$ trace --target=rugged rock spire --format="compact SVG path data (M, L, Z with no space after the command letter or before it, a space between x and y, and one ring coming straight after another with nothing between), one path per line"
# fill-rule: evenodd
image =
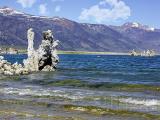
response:
M38 67L39 65L39 70L47 71L51 71L55 69L56 67L57 62L58 64L59 59L56 52L56 46L57 46L59 41L58 40L54 40L53 34L52 34L51 30L47 30L49 31L44 31L43 34L43 38L41 46L40 44L38 51L37 49L39 61Z
M32 28L31 28L27 31L28 45L28 51L27 49L28 53L28 57L31 57L34 53L34 41L33 43L34 37L34 33Z

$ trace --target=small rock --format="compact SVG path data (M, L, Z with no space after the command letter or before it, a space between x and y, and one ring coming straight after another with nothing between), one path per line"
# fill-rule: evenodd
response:
M3 60L5 58L2 56L0 56L0 60Z
M8 71L4 71L4 75L10 75L10 76L14 75L12 72Z

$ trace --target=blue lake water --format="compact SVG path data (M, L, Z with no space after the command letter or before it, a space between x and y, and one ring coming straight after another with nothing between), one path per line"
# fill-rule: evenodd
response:
M57 119L64 120L62 119L89 120L142 120L151 119L159 120L160 118L159 113L160 115L160 56L150 57L117 56L105 55L59 55L60 61L55 72L43 72L33 73L29 75L8 77L6 76L1 76L0 87L0 114L1 118L5 118L6 114L9 118L16 119L31 119L35 120L44 119L47 115L47 119ZM23 59L27 57L26 55L4 55L5 59L13 63L16 62L22 63ZM106 113L109 108L110 112ZM124 115L121 113L127 113Z

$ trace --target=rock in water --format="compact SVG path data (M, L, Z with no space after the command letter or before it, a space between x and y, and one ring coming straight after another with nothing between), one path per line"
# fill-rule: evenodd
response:
M38 49L38 50L35 51L33 47L33 42L31 42L33 39L28 38L28 59L24 61L24 63L25 67L31 71L54 71L56 68L56 66L59 61L58 54L57 56L56 48L58 44L59 41L54 39L53 35L51 31L52 30L47 30L49 31L44 31L43 34L43 39L41 44ZM28 34L34 34L32 31L28 31ZM32 51L29 50L33 49L32 50ZM31 35L27 35L29 36Z
M0 56L0 60L3 60L5 58L2 56Z
M34 42L33 44L34 37L34 33L32 28L31 28L27 31L28 45L28 51L27 49L28 53L28 57L31 57L34 53Z
M38 71L38 55L34 49L34 33L32 28L31 28L27 31L28 45L28 50L27 48L28 58L27 59L23 61L24 65L24 67L30 71Z
M31 27L28 31L27 35L28 39L28 57L27 59L23 61L24 65L24 66L20 64L17 63L13 64L10 63L5 60L4 60L3 56L0 56L0 74L9 75L16 75L27 74L31 72L38 71L54 71L56 68L56 66L59 61L59 57L58 57L56 48L58 45L59 41L54 39L53 35L51 31L52 30L44 31L43 34L43 39L41 44L38 49L39 50L35 50L33 46L34 46L34 33L32 28Z
M43 32L43 38L42 43L37 51L39 56L38 57L39 59L38 68L41 72L41 70L44 71L42 70L46 71L50 71L55 70L56 66L57 62L58 64L59 59L56 52L56 46L59 44L55 45L57 42L58 44L58 40L54 40L52 33L49 29L48 31Z
M12 64L9 62L3 59L0 59L0 74L9 75L15 75L28 74L29 73L28 69L25 69L22 65L17 63L13 64ZM2 57L0 56L0 58L4 58Z

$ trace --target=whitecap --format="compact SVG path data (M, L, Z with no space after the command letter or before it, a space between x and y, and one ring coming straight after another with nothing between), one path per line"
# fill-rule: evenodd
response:
M70 91L62 90L58 90L44 89L40 88L42 89L25 88L14 88L11 87L7 88L2 88L0 89L0 93L7 94L23 96L37 96L41 97L45 96L56 97L60 97L67 98L73 100L77 100L82 99L85 97L81 94L83 93L76 92L73 94L74 93L70 93Z
M151 106L160 106L160 100L154 99L148 99L134 98L122 98L118 100L121 101L119 102L125 103L138 105Z

